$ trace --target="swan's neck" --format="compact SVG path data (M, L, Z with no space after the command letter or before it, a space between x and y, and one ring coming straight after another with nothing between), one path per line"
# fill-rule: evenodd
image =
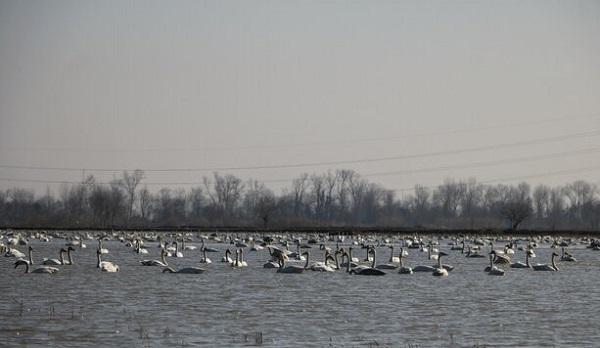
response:
M393 262L394 251L394 247L393 246L389 247L391 248L391 254L389 262Z
M441 269L442 267L442 255L439 255L438 258L438 268Z
M165 252L163 251L165 250L161 251L161 260L166 267L168 265L165 257Z
M306 253L306 260L304 268L307 269L309 264L309 253Z
M73 265L73 261L71 251L69 248L67 251L67 254L70 266L71 265Z
M33 252L31 248L29 250L29 262L32 266L33 264L33 255L32 257Z
M376 251L374 247L373 249L371 249L373 256L372 264L371 267L374 268L375 268L376 260Z
M558 268L555 263L555 256L553 253L551 260L552 268L553 266L554 270L558 271Z

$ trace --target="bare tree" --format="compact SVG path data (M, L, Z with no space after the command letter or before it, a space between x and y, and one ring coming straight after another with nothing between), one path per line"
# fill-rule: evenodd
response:
M412 208L413 214L415 218L415 223L418 225L422 225L426 218L430 208L430 194L429 190L425 187L421 185L415 185L414 192L414 196L410 197L412 204Z
M551 229L556 230L559 220L563 216L564 212L564 190L561 188L553 188L550 192L549 203L549 207L547 211L548 216L550 220Z
M154 209L156 200L150 191L149 191L147 186L145 186L140 189L139 193L140 215L140 220L144 221L148 220Z
M532 215L533 211L530 195L530 185L524 182L515 187L511 187L509 197L504 206L503 212L503 216L508 219L512 230L517 230L526 218Z
M351 201L351 210L352 214L350 220L354 222L362 220L362 212L361 210L366 192L368 184L368 182L358 176L352 176L348 182Z
M311 185L312 191L312 203L311 205L313 209L314 218L319 221L323 221L325 214L325 200L326 196L325 183L325 175L312 174L310 178Z
M120 183L123 188L128 196L127 218L131 219L133 215L135 200L136 202L136 190L138 186L144 178L144 171L137 169L131 174L127 171L123 171L123 177Z
M533 202L537 219L541 221L547 216L549 206L550 194L551 189L546 185L540 184L535 187L533 193Z
M226 222L231 218L235 207L240 198L244 188L242 181L238 178L230 174L222 176L215 172L214 175L214 182L211 188L211 181L205 177L204 180L205 187L211 200L219 212L221 212Z
M274 214L276 210L277 201L274 195L271 191L266 191L260 198L257 205L257 213L261 218L263 222L263 228L267 228L269 222Z
M196 224L201 221L203 217L203 211L206 204L206 198L203 192L202 187L193 187L189 195L189 201L191 208L190 216Z
M305 195L307 187L308 179L308 173L303 173L297 178L293 180L292 185L293 209L293 214L295 218L300 217L300 213L304 204Z
M433 194L434 201L436 201L441 209L443 216L456 217L459 205L460 205L462 192L461 192L460 188L453 179L445 179L444 184L438 186L437 190Z

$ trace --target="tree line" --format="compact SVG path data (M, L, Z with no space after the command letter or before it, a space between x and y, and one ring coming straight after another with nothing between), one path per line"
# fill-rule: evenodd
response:
M253 179L245 182L234 175L214 173L203 177L202 185L188 189L173 189L164 187L153 194L144 183L145 175L143 170L126 171L107 184L99 183L92 174L77 184L62 184L56 198L48 188L44 195L36 195L33 189L15 188L0 191L0 225L7 227L66 228L175 228L187 226L273 228L312 227L395 227L443 229L508 229L575 230L598 231L600 218L600 193L598 185L579 180L557 188L539 184L533 188L525 181L515 185L485 185L472 178L463 180L447 179L436 187L415 186L412 194L402 198L396 197L396 192L369 181L352 170L343 169L324 173L302 174L295 178L290 186L277 195L263 183Z

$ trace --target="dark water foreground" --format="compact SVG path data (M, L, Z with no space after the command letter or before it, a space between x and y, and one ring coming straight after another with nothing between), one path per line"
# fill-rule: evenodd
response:
M230 244L212 243L206 245L219 249L220 253L207 253L213 264L200 264L201 250L183 250L184 258L167 258L171 267L195 266L207 269L204 274L167 274L159 267L144 267L137 262L144 258L160 259L157 243L147 243L149 255L136 254L121 242L108 240L103 246L110 250L103 258L119 263L121 270L117 273L102 273L96 267L97 242L89 240L86 248L74 252L75 265L61 266L58 274L24 274L24 268L13 269L15 258L0 257L0 346L5 347L249 347L516 347L597 347L600 341L597 313L600 299L600 252L586 249L584 244L571 245L568 250L577 258L577 262L558 262L559 272L543 272L499 266L507 271L504 277L491 276L483 271L488 263L487 258L468 258L442 241L437 248L451 254L443 261L456 267L448 277L433 277L430 273L400 274L392 270L382 277L355 276L339 271L333 273L307 272L300 274L282 274L262 266L269 256L267 249L256 251L245 248L244 256L249 265L243 268L233 268L219 261ZM35 259L56 258L64 240L54 240L48 243L33 241ZM405 265L434 265L436 261L427 259L427 253L411 248ZM539 244L531 263L549 263L551 250L549 244ZM378 263L388 262L390 248L378 247ZM314 261L322 261L322 253L317 246L309 250ZM526 252L518 250L510 257L515 261L524 261ZM357 246L354 254L362 260L366 253ZM200 247L198 241L188 244ZM25 253L26 247L16 246Z

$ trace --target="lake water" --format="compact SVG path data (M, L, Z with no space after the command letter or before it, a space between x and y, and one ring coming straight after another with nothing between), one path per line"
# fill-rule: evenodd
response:
M577 258L577 262L557 262L560 272L540 272L499 265L507 271L505 276L490 276L482 270L488 265L488 258L467 258L459 251L451 250L445 239L436 247L450 254L443 262L456 268L446 277L433 277L431 273L399 274L392 269L383 277L349 275L343 271L325 273L308 271L302 274L282 274L262 267L269 257L267 249L255 251L246 248L244 254L249 267L237 268L218 262L227 248L235 249L233 245L211 242L206 245L219 249L220 253L207 253L214 263L200 264L200 244L197 237L187 245L199 246L197 250L184 250L184 258L168 258L169 265L175 268L193 266L206 268L203 274L162 274L162 267L141 266L138 261L145 258L159 259L158 242L147 242L149 254L137 254L117 240L105 241L103 246L110 250L103 258L118 262L121 270L117 273L105 273L96 268L97 241L86 239L87 248L74 251L75 264L62 266L57 274L25 274L22 266L14 270L14 258L0 257L0 347L95 347L99 346L160 347L468 347L597 347L600 341L597 313L600 296L600 252L585 248L585 244L572 245L567 249ZM37 263L44 257L55 258L66 240L56 238L50 242L30 240ZM410 249L404 265L436 264L417 249ZM539 244L531 263L549 263L551 250L548 244ZM378 263L388 262L390 248L378 247ZM309 249L312 261L322 261L323 255L317 246ZM524 261L526 252L518 250L511 256L514 261ZM356 246L355 256L364 259L365 251ZM341 245L348 248L351 242L347 239ZM27 246L16 246L25 253Z

